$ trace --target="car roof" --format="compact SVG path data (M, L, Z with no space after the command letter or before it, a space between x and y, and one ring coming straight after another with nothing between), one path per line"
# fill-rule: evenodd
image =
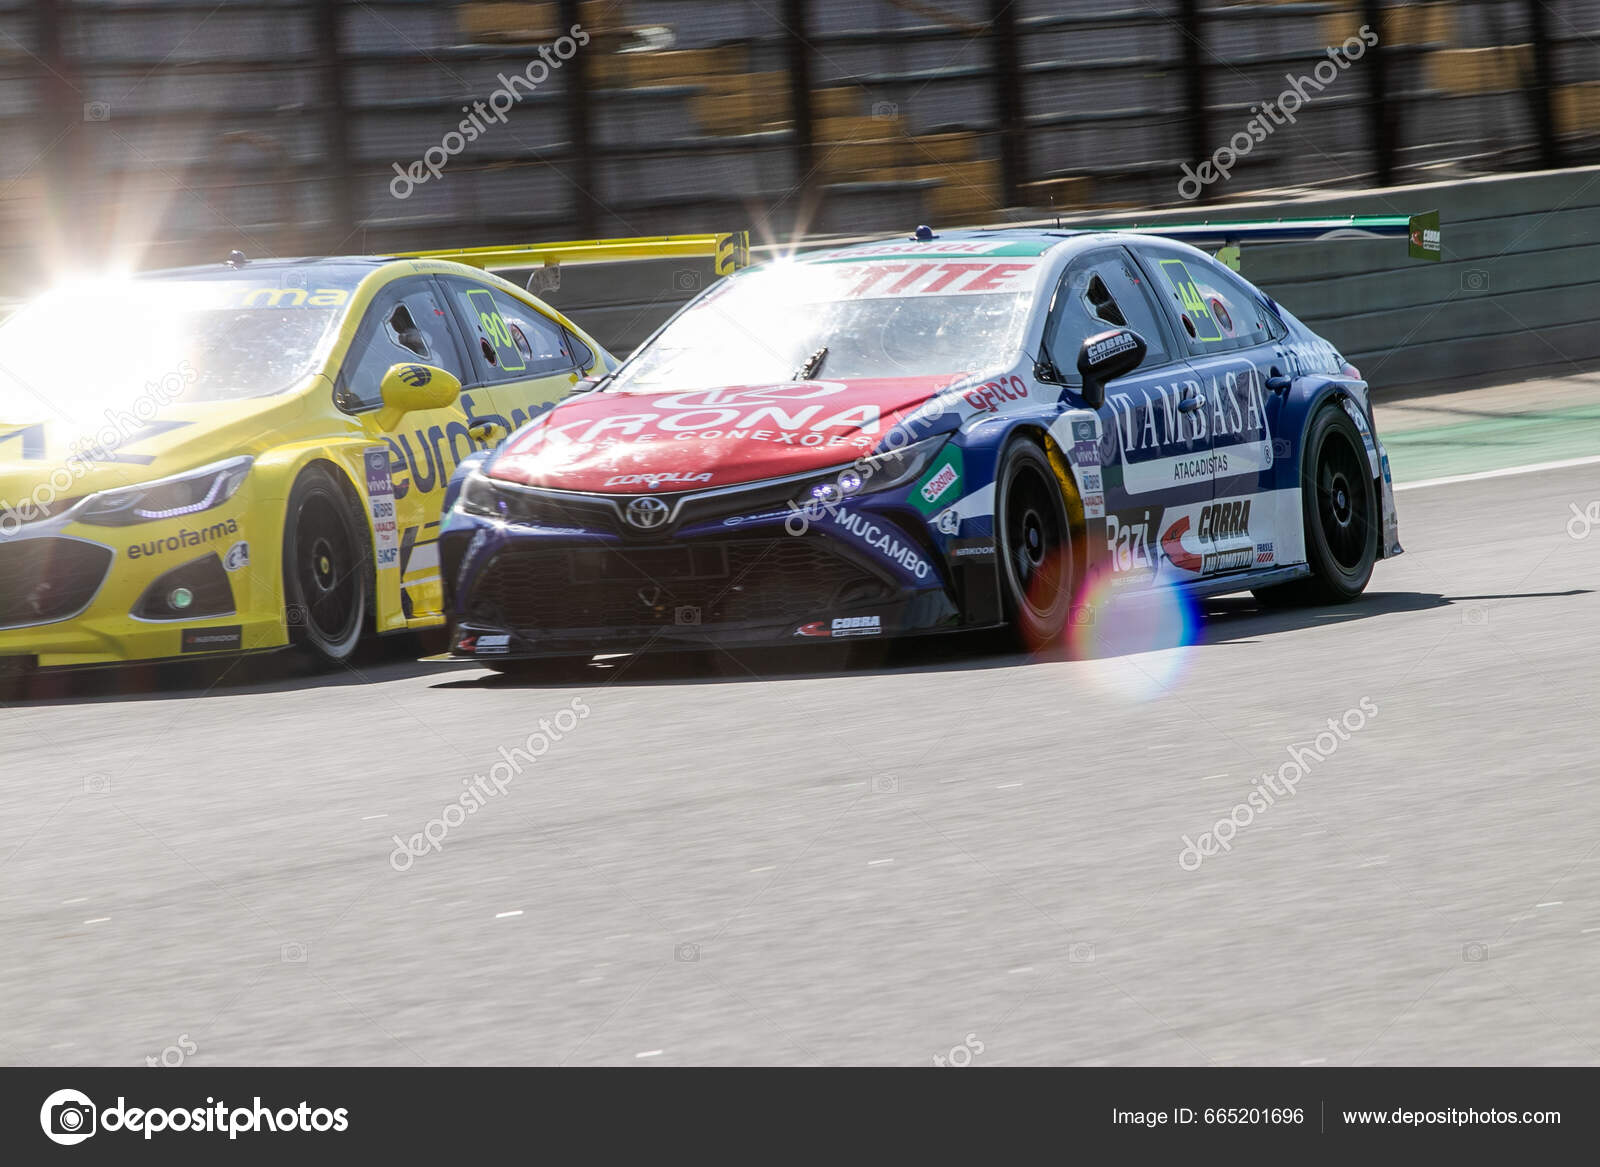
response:
M275 257L249 261L238 267L233 267L220 260L218 262L154 270L138 273L135 278L144 279L167 279L197 276L212 276L229 273L238 274L263 273L292 269L317 269L336 270L347 276L360 272L364 274L390 263L399 261L394 257L382 256L325 256L321 257Z
M857 257L864 258L914 255L925 249L929 255L954 255L1040 257L1049 251L1076 238L1101 233L1038 227L1006 227L1002 228L966 228L948 231L936 231L928 238L918 238L914 235L900 235L828 246L794 257L800 262L815 261L824 262Z

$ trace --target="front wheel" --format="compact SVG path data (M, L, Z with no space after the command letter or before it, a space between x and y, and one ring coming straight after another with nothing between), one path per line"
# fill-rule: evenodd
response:
M1060 640L1072 601L1074 581L1070 527L1061 487L1044 451L1034 440L1023 438L1009 446L997 477L996 529L998 537L1002 595L1012 641L1015 646L1032 653Z
M1376 490L1361 435L1342 407L1333 404L1318 412L1307 433L1301 471L1303 518L1307 560L1313 572L1309 578L1253 592L1266 605L1343 603L1358 597L1368 584L1376 561L1380 523Z
M371 553L365 525L330 471L316 465L300 475L289 497L284 530L284 577L287 621L291 637L320 667L331 667L346 662L358 647L367 623Z

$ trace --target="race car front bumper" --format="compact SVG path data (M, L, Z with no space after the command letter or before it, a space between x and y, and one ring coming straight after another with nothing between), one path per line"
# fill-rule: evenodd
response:
M754 513L698 515L660 537L631 535L588 495L562 515L536 513L523 522L453 511L440 538L441 564L452 627L451 654L459 659L509 658L779 645L923 634L997 625L1000 621L992 536L962 534L950 519L942 533L901 492L848 499L808 517L754 498L729 504L762 506Z
M287 642L278 583L278 559L269 543L263 561L252 562L247 499L240 497L206 514L123 527L92 525L61 518L20 525L0 538L0 674L9 676L41 669L90 666L277 647Z

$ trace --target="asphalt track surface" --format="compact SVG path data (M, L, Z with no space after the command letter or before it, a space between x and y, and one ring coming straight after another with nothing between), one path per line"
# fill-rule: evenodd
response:
M1600 1061L1600 794L1595 765L1600 539L1579 517L1600 514L1600 464L1405 489L1399 496L1405 557L1379 565L1369 594L1349 607L1265 613L1247 595L1209 602L1190 646L1124 652L1159 621L1109 618L1080 653L1031 660L949 640L840 668L834 659L802 656L615 661L572 683L529 683L415 663L405 643L356 672L308 679L277 659L173 677L141 671L82 680L0 709L0 1062L15 1064L374 1064L932 1064L1055 1064L1591 1063ZM589 712L559 740L402 872L392 865L393 837L420 833L465 787L577 698ZM1503 390L1393 411L1395 448L1428 448L1427 427L1506 409ZM1263 773L1280 774L1293 747L1317 749L1294 788L1259 813L1234 812ZM1251 820L1192 871L1179 862L1185 845L1230 815ZM1493 462L1492 436L1469 427L1457 466Z

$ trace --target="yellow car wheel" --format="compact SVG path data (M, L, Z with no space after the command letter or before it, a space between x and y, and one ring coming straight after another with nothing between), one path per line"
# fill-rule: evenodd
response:
M287 620L292 641L304 649L320 667L330 667L344 662L354 653L366 629L371 605L371 556L365 526L343 488L326 468L314 465L301 473L290 495L284 526L284 576Z

